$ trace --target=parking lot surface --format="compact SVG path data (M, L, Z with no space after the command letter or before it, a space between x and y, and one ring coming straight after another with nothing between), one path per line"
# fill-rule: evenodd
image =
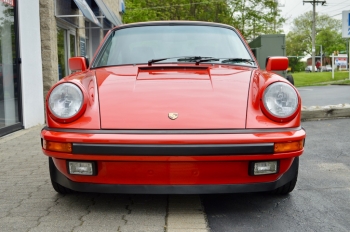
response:
M212 195L202 196L211 232L232 231L295 231L350 232L350 226L350 119L339 119L335 120L310 121L301 123L307 133L305 151L300 158L300 164L298 181L295 190L288 195L278 196L265 193Z
M327 86L317 86L299 87L297 88L301 96L302 101L302 105L307 107L312 106L320 106L335 105L347 103L350 103L350 86L348 85L329 85Z

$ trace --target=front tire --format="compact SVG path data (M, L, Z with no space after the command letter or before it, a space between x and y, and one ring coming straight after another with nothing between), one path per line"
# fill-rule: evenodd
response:
M287 75L286 78L293 86L294 84L294 79L292 75Z
M284 185L276 189L271 192L272 194L283 195L284 195L288 194L293 191L296 185L297 181L299 165L299 157L296 157L294 161L295 163L296 161L297 165L298 168L295 175L292 180L288 182Z
M76 192L72 190L61 185L54 181L53 176L53 174L56 168L52 158L50 156L49 158L49 165L50 177L52 186L56 192L57 192L61 194L70 194Z

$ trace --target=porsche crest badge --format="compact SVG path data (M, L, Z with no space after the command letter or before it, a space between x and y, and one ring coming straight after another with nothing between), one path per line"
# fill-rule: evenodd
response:
M168 115L169 119L174 120L178 118L178 113L169 113Z

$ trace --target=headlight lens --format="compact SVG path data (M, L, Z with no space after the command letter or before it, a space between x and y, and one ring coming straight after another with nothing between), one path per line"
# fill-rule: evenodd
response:
M52 91L49 97L49 107L52 114L57 117L61 119L65 119L70 118L78 114L83 104L83 94L79 87L74 84L70 83L64 83L55 87Z
M279 118L286 118L291 116L295 113L298 108L299 101L298 96L295 90L289 85L285 83L281 82L275 82L267 87L264 92L263 97L263 103L266 110L272 115Z

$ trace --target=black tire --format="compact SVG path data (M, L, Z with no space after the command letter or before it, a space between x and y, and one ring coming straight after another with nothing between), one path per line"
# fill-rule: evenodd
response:
M273 194L282 195L290 194L289 193L293 191L296 185L297 181L298 173L298 169L293 179L284 185L270 192ZM295 160L296 163L297 161L298 168L299 170L299 157L296 157Z
M61 194L69 194L74 193L76 192L59 184L53 180L53 172L55 172L56 167L51 157L49 157L49 165L50 177L52 186L56 192L60 193Z
M292 75L287 75L286 78L293 86L294 84L294 79Z

